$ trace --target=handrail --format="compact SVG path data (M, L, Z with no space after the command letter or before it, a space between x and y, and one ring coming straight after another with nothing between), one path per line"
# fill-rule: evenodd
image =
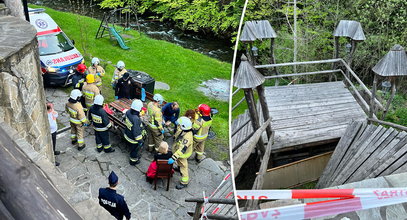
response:
M245 97L242 97L242 98L236 105L232 107L232 111L238 107L245 99Z
M258 142L266 128L268 127L271 122L272 118L269 118L254 134L248 141L244 143L242 147L240 147L244 150L239 151L238 154L233 157L233 166L235 178L238 175L241 168L248 158Z
M344 66L352 75L357 81L369 96L371 99L372 97L372 93L365 85L356 74L350 67L343 59L340 59L340 61ZM375 98L375 102L381 110L384 110L384 108L382 104L376 99Z
M370 118L369 118L366 120L373 122L389 126L393 127L400 130L407 131L407 127L405 126L404 126L390 122L383 121L378 119Z
M193 220L199 220L201 216L202 208L203 204L206 202L205 199L201 198L187 198L186 197L185 202L195 202L196 204L195 211L193 212L188 212L188 214L193 216ZM236 206L236 203L234 199L228 199L214 198L210 198L206 200L209 203L221 204L234 205ZM217 219L222 220L231 219L236 220L239 218L236 216L216 215L208 215L207 213L207 217L211 219Z
M343 70L337 69L333 70L326 70L322 71L306 72L302 73L288 74L283 74L271 76L266 76L263 78L268 79L280 78L296 76L312 75L321 74L334 73L338 73Z
M233 96L237 94L241 89L239 88L233 92L232 95Z
M231 131L233 132L231 136L233 137L233 136L238 132L252 120L250 118L242 124L238 129L237 127L235 131Z
M297 62L285 63L273 64L259 65L253 66L258 69L263 68L269 68L278 67L289 66L302 65L313 64L317 64L332 63L339 62L343 59L338 58L338 59L319 60L315 61L307 61Z

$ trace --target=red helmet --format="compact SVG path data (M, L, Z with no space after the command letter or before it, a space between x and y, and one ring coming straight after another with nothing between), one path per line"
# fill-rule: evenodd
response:
M86 65L82 64L79 64L76 69L78 72L83 73L85 72L87 68Z
M211 110L211 109L208 105L204 104L200 104L198 107L199 110L203 116L210 116Z

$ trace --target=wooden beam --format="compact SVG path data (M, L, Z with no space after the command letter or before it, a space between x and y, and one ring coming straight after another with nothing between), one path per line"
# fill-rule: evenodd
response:
M269 116L269 110L267 104L265 94L264 87L262 84L256 87L257 90L261 107L262 111L262 113L264 121L269 121L267 120L272 117ZM268 127L266 129L267 134L267 138L270 139L272 135L271 122Z
M397 129L405 131L407 131L407 127L405 126L404 126L397 124L393 123L380 120L372 118L370 118L366 119L372 122L378 123L384 125L390 126Z
M371 92L366 86L360 79L356 74L350 67L343 59L340 59L345 68L346 68L357 81L360 85L370 97L372 97L372 93ZM384 110L384 108L382 104L376 99L374 99L375 102L381 110Z
M259 129L258 128L252 137L242 146L240 151L238 153L233 159L233 163L234 177L238 176L240 170L243 165L249 157L251 153L255 147L257 142L261 138L263 133L267 127L271 122L271 118L269 118Z
M234 106L233 106L231 111L232 111L238 107L245 99L245 97L242 98L242 99L238 101L238 103Z
M272 76L266 76L263 78L268 79L281 78L288 77L299 76L310 75L323 74L336 73L340 73L341 71L340 69L337 69L333 70L326 70L322 71L308 72L301 73L289 74L284 74Z
M280 67L289 66L302 65L313 64L317 64L330 63L341 62L342 59L339 58L337 59L320 60L316 61L309 61L295 62L287 63L273 64L259 65L253 66L256 68L267 68Z
M259 118L257 108L256 110L255 98L254 100L253 90L251 89L244 89L245 96L247 103L249 111L249 115L251 119L253 130L254 131L256 131L260 126ZM261 153L262 156L265 152L263 140L262 139L258 139L257 146Z
M372 91L371 95L372 94L370 103L369 114L369 118L373 118L375 113L375 101L374 103L376 93L377 81L377 74L374 74L373 86L372 87Z
M345 79L355 92L356 96L357 96L364 107L365 108L361 108L366 112L364 113L368 114L367 110L368 111L370 109L369 106L359 92L352 82L341 69L341 72L343 75ZM373 114L373 116L371 116L377 118L375 114Z
M235 90L232 94L232 96L236 95L241 89L239 88Z

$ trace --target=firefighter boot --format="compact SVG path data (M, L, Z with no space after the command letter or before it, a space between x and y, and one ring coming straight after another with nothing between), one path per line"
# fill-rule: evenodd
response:
M80 151L84 149L86 146L86 144L81 145L83 146L78 146L78 150Z
M184 184L180 183L176 185L176 189L180 190L181 189L185 188L189 185L188 184Z

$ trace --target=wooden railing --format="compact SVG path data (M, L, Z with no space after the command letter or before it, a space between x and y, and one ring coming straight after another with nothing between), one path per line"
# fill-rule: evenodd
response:
M188 212L189 215L193 217L193 220L199 220L202 214L201 211L205 201L203 198L189 198L184 200L186 201L184 202L195 202L196 204L195 211L193 212ZM235 200L233 199L224 199L214 198L210 198L206 201L209 203L221 204L232 205L236 205ZM206 214L207 218L211 219L226 220L236 220L239 218L236 216L231 216L216 214Z

